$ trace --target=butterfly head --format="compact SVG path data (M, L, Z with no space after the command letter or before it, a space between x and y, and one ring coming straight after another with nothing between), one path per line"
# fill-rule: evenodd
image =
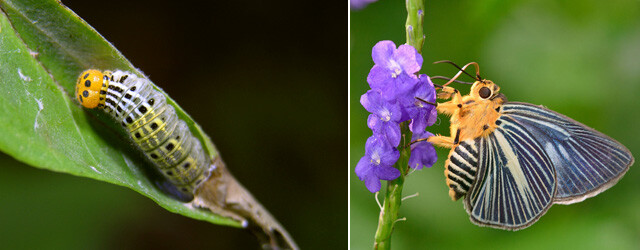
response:
M101 102L104 103L104 97L101 101L101 90L106 89L106 85L103 72L96 70L91 69L83 72L79 77L76 84L75 95L81 105L87 108L94 108L98 107Z
M500 87L496 84L490 80L481 79L473 83L471 90L470 96L483 100L496 101L503 103L507 101L506 97L500 92Z

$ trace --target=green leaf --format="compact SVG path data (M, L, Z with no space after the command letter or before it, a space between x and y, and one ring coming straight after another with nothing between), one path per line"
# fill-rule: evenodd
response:
M167 210L193 218L217 224L241 227L238 222L215 215L210 212L192 207L189 203L183 203L162 193L153 183L153 172L117 125L104 112L84 110L73 98L76 78L84 70L89 68L131 71L143 76L125 57L86 23L66 7L54 0L0 0L0 100L0 149L19 160L36 167L100 180L130 188L152 199ZM179 117L186 121L194 135L201 140L207 152L213 157L218 154L210 139L200 128L168 95L167 102L174 106Z

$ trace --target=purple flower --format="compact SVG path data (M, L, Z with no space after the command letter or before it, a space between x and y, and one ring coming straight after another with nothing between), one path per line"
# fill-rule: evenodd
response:
M374 133L384 135L393 146L397 146L400 141L401 133L399 123L402 113L400 107L397 103L391 103L383 99L378 91L370 90L368 92L361 96L361 103L366 110L372 113L368 118L367 122L370 129L372 129Z
M369 191L376 192L380 190L381 185L380 180L394 180L400 176L400 171L393 166L400 157L400 153L397 148L403 136L400 127L401 123L411 120L409 127L414 134L412 141L433 135L424 129L433 124L437 114L435 106L425 102L435 103L436 95L434 86L429 77L423 74L419 77L415 74L420 70L423 60L421 55L411 45L401 45L398 49L392 41L380 41L374 47L372 53L373 60L375 64L368 75L367 80L371 88L368 92L362 95L360 101L364 108L371 113L368 118L367 123L373 134L367 141L365 149L366 153L357 164L355 171L360 180L364 180ZM410 167L417 169L431 166L437 159L434 147L426 141L421 141L411 145L411 156L409 160Z
M365 147L365 156L360 159L355 169L356 174L360 180L365 180L365 185L370 192L374 193L379 191L381 187L380 180L394 180L400 176L400 171L392 166L399 159L399 151L388 143L386 139L374 134L367 141Z
M420 80L413 92L412 98L403 100L404 101L403 105L407 114L412 121L409 128L413 132L421 132L425 130L427 126L431 126L436 121L437 115L437 111L434 105L421 101L423 100L428 102L435 103L436 98L436 94L434 86L429 77L423 74L419 78Z
M414 74L419 71L423 61L422 57L413 46L407 45L401 45L397 50L395 44L391 41L380 41L374 47L372 51L372 57L375 64L370 71L367 80L371 88L380 91L386 100L391 100L412 90L417 81L417 76Z
M409 161L409 167L416 169L421 169L424 167L431 167L437 160L437 155L435 149L432 144L431 144L425 140L425 141L416 142L411 145L411 155ZM426 130L421 132L414 132L412 141L427 138L434 135Z
M378 0L350 0L350 8L353 10L357 10L361 9L365 7L369 4Z
M422 57L413 46L405 44L401 45L397 50L395 45L392 41L387 40L378 42L373 48L372 57L375 65L388 70L392 77L399 74L403 71L409 74L414 74L419 71L423 62L423 58Z
M382 96L385 100L392 101L411 93L411 92L419 81L415 75L410 75L405 72L401 72L398 76L392 77L388 74L387 70L383 70L374 66L370 72L368 80L369 80L371 88L381 92Z

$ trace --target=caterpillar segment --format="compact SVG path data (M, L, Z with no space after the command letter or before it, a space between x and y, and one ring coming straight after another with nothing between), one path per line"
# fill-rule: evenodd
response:
M191 196L196 188L210 175L211 161L204 151L199 140L193 136L185 122L178 118L174 108L167 103L163 94L155 90L148 80L121 70L112 71L87 70L80 75L76 89L76 95L80 103L87 108L101 108L123 127L135 144L163 176L180 191Z

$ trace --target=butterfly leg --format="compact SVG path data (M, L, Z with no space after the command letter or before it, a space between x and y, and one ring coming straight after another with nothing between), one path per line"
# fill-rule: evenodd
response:
M438 98L447 99L451 98L451 100L443 103L439 103L437 107L437 111L442 114L449 115L454 115L462 106L462 96L458 90L448 86L444 86L441 91L438 95ZM447 148L453 148L458 142L457 133L455 140L452 136L442 136L440 135L429 137L427 141L437 146ZM452 133L457 130L457 125L452 123L451 128Z
M441 92L437 93L437 98L440 99L449 99L453 97L455 93L459 94L459 91L456 89L452 87L447 86L443 86L440 91Z
M434 145L445 148L452 148L454 145L453 141L454 142L452 138L447 136L436 135L428 138L427 139L428 142Z
M438 95L438 98L443 99L451 99L451 100L443 103L439 103L437 107L437 111L442 114L449 115L453 115L455 111L459 110L462 106L462 97L460 93L457 89L451 88L453 87L444 86L441 91Z

